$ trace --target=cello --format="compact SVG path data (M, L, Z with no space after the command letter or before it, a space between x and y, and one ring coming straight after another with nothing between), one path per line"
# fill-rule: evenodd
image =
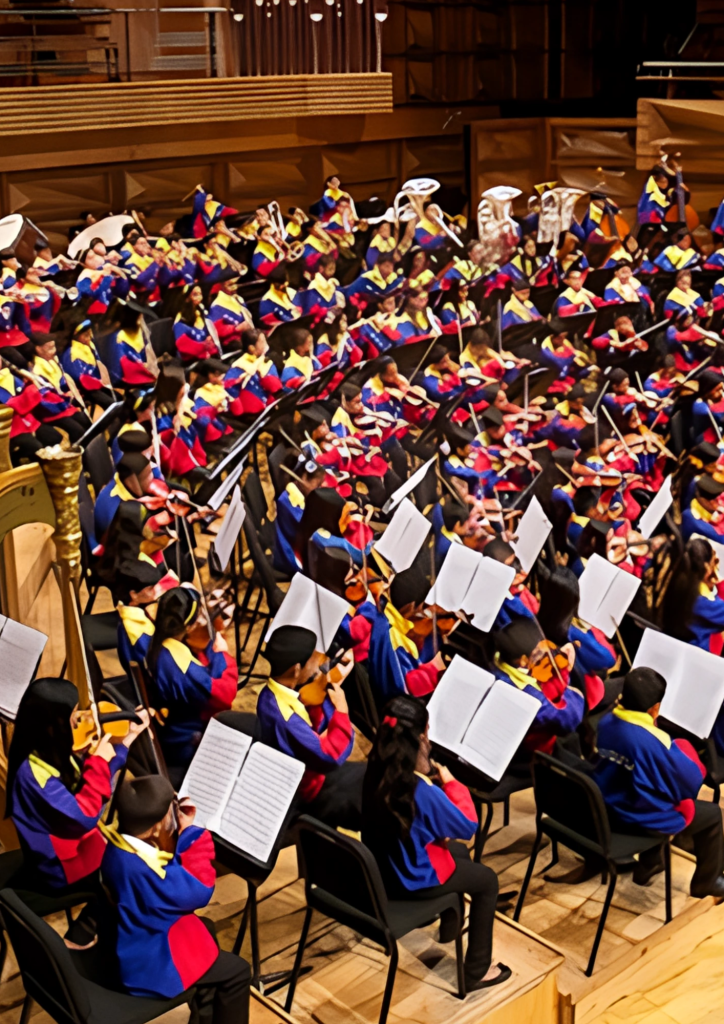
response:
M686 226L689 231L695 230L700 224L700 219L694 208L686 200L686 186L684 185L681 165L678 161L680 154L674 154L677 159L672 161L671 166L675 174L674 194L676 202L671 205L665 215L664 220L668 223L678 223ZM664 154L661 162L666 161L668 155Z

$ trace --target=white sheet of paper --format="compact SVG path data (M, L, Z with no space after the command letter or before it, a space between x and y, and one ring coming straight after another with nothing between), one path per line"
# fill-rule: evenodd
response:
M465 597L482 558L481 554L461 544L451 544L445 557L435 583L426 596L425 603L438 605L448 611L455 612L461 610L465 601Z
M673 501L671 490L672 478L670 474L665 478L664 483L640 518L638 527L638 531L645 539L649 539L656 528L670 507Z
M517 537L511 544L525 572L530 572L552 528L551 524L537 498L534 496L520 521L516 531Z
M501 779L537 714L540 704L534 697L500 680L496 680L475 714L457 751L460 756L497 782Z
M289 808L305 770L302 762L261 743L254 743L230 796L223 815L219 835L240 849L263 863L268 861Z
M428 704L429 722L429 733L431 741L454 751L461 742L466 729L479 705L495 681L495 677L487 671L456 654L440 679Z
M424 478L430 467L435 460L436 456L434 456L410 476L406 482L401 485L391 496L385 504L382 510L386 513L397 507L400 503Z
M230 504L214 542L214 548L222 570L225 571L229 563L232 552L246 515L246 509L242 500L240 488L236 486Z
M397 574L411 567L431 528L431 523L414 505L409 499L405 498L401 502L380 540L375 543L375 549Z
M184 779L178 795L190 797L197 809L195 823L218 832L221 824L221 815L230 795L252 743L251 737L227 726L212 718L209 723Z
M295 573L284 600L265 637L267 642L275 630L286 624L303 627L313 631L317 637L318 650L326 652L349 607L348 602L317 584L301 573Z
M11 720L15 719L20 701L32 679L48 639L47 635L9 618L0 615L0 663L4 667L0 677L0 713Z
M466 594L462 609L470 616L472 624L481 631L487 632L491 629L515 577L515 569L490 557L482 557Z
M579 617L591 625L599 629L609 638L613 636L640 585L640 579L632 574L618 568L597 554L593 554L579 580L580 595L578 613Z
M724 700L724 660L706 651L652 629L646 629L634 661L634 667L645 666L656 670L666 679L667 687L661 706L660 715L704 740L709 737Z

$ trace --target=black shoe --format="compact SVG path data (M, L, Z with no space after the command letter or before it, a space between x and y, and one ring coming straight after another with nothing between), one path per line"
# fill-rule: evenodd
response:
M496 966L499 968L500 972L497 976L489 980L480 979L471 983L466 983L466 994L468 995L473 992L496 986L505 982L512 976L512 970L507 966L499 962Z
M584 862L561 875L556 876L552 876L547 873L543 875L545 882L561 884L570 884L574 885L582 883L602 873L602 866L600 862L588 861Z
M640 886L646 887L651 885L655 876L664 870L664 865L662 859L651 863L644 863L638 862L633 870L632 877L634 883Z
M703 898L707 896L712 896L720 898L724 898L724 876L719 876L710 886L701 889L692 883L690 893L692 897L699 898Z

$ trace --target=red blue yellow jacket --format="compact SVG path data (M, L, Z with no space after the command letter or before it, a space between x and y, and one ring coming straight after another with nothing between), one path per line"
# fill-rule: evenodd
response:
M373 266L371 270L363 273L342 289L348 300L358 307L363 305L371 299L379 300L385 296L393 294L401 289L404 283L404 275L402 271L393 269L388 277L384 278L378 267Z
M285 361L281 376L281 382L285 391L299 388L311 379L313 373L321 369L322 365L315 356L301 356L293 349Z
M301 568L295 554L294 546L297 530L305 509L305 497L295 482L291 481L276 500L276 517L274 525L275 532L274 551L274 568L289 575L293 575Z
M416 311L412 313L407 312L393 318L393 327L398 334L402 344L405 344L433 337L433 327L426 311ZM431 312L432 323L436 323L436 319Z
M207 905L213 894L216 875L212 862L216 854L210 832L195 826L189 826L180 833L174 854L164 852L135 837L108 831L109 842L103 859L102 876L116 906L118 923L116 951L122 983L131 995L150 998L173 998L191 986L212 967L218 955L218 948L208 929L194 912Z
M125 671L129 671L130 662L134 661L139 664L144 664L155 629L154 625L143 607L119 603L117 609L119 616L117 633L118 637L117 649L119 660Z
M282 391L282 383L275 365L272 361L264 357L256 358L248 353L244 353L231 365L224 378L224 386L228 393L230 401L229 409L233 415L258 414Z
M173 328L177 351L183 362L187 363L197 360L219 355L217 347L210 335L203 314L196 309L194 324L190 325L183 320L180 313L176 318Z
M289 322L298 318L301 314L302 302L301 293L289 287L279 287L272 282L269 288L260 301L259 308L259 317L262 323L271 328L281 323Z
M198 658L184 642L168 638L163 643L153 673L155 690L169 713L163 728L159 730L159 736L168 764L177 766L189 764L202 737L209 719L217 712L230 709L237 692L238 682L238 670L235 660L226 652L213 652L211 641L204 652L198 652Z
M700 260L699 254L692 248L683 251L678 245L672 244L667 247L657 256L653 262L655 267L665 272L673 273L683 269L691 268L699 264Z
M440 321L445 334L456 333L460 324L460 329L477 325L480 320L480 315L474 303L470 300L465 300L455 305L450 301L445 303L440 313Z
M97 826L105 803L111 797L111 781L115 773L125 764L128 748L122 745L115 748L115 755L110 763L97 756L86 757L77 775L77 782L72 791L61 781L59 771L32 754L22 763L15 777L12 794L12 818L19 835L28 867L37 872L47 887L61 889L93 874L100 866L106 843Z
M650 308L652 308L652 302L648 288L643 285L637 279L633 277L629 280L628 285L624 287L618 279L614 277L605 288L604 295L604 301L607 303L622 303L630 301L627 294L628 289L633 289L639 301L644 303Z
M215 324L222 346L226 346L233 340L238 341L241 337L244 325L250 316L242 299L237 295L232 295L219 291L216 295L209 309L209 319Z
M323 319L329 311L333 309L339 304L344 304L344 295L339 286L339 282L334 278L326 278L318 271L305 291L298 293L303 315L311 315L316 323Z
M598 305L602 305L602 301L584 288L577 291L568 286L556 299L553 305L551 316L563 317L595 311Z
M223 422L219 417L228 411L228 396L223 384L213 384L209 382L194 391L193 398L193 410L196 416L195 424L197 432L202 444L218 440L225 435L231 432L232 428Z
M378 355L388 350L401 342L400 332L394 327L395 315L383 314L379 325L370 320L363 323L358 327L352 324L352 333L366 350L367 358L374 358Z
M388 255L396 249L397 244L394 237L384 238L379 234L375 234L371 240L365 254L365 262L369 268L373 268L381 255Z
M119 386L124 384L133 387L154 385L155 377L148 369L146 365L146 345L142 330L139 326L135 331L119 330L111 333L108 337L106 344L106 349L109 354L108 369L113 384Z
M12 437L28 433L34 433L40 425L40 420L34 414L41 402L41 396L36 385L15 376L8 367L2 367L0 371L0 404L6 405L12 408L13 412L10 435Z
M541 315L533 303L529 300L523 301L513 294L504 307L501 325L503 330L514 325L536 321L542 319Z
M131 287L134 294L139 298L147 298L155 302L160 296L158 281L160 270L160 265L152 255L141 255L132 250L123 264L123 268L131 279Z
M439 223L431 221L427 217L423 216L418 222L415 228L414 239L416 244L425 251L433 251L445 247L449 240L445 232Z
M304 763L307 769L300 784L299 793L304 802L313 800L321 790L327 773L346 761L351 753L354 742L354 730L348 715L336 709L328 696L321 705L305 707L295 691L271 679L258 695L257 712L263 742Z
M318 238L311 234L304 240L303 258L307 272L312 275L316 272L319 261L322 255L330 253L336 256L338 251L336 245L330 244L327 240Z
M104 386L98 364L99 357L94 343L87 345L77 340L73 339L60 356L60 362L65 373L69 375L78 386L87 391L99 390Z
M685 290L676 286L667 295L664 305L664 314L667 318L678 317L684 313L690 313L696 315L704 314L704 301L700 294L691 288Z
M63 369L57 357L49 360L37 356L32 360L31 369L37 380L41 401L38 407L39 417L43 422L54 422L68 416L74 415L78 411L72 402L68 385Z
M0 347L23 345L27 342L32 331L25 304L21 301L5 295L0 295Z
M461 280L471 285L476 283L482 279L483 275L483 270L480 265L468 259L461 259L460 257L453 255L451 266L445 272L441 281L441 286L445 291L453 280Z
M439 680L440 672L432 663L422 664L417 646L408 635L413 625L400 614L390 601L384 601L384 609L380 610L372 600L368 599L360 604L350 624L350 633L355 645L355 660L362 661L366 659L370 682L380 707L395 696L406 694L421 696L432 693Z
M692 821L695 809L694 803L706 772L686 740L673 741L667 733L657 727L649 714L617 708L599 721L597 741L600 759L594 775L608 809L614 812L624 823L670 835L678 833Z
M455 861L448 848L448 841L452 839L470 840L475 834L479 822L471 794L462 783L454 779L439 788L426 776L417 773L414 798L415 808L410 834L406 840L391 838L387 841L374 827L364 830L362 839L373 851L381 867L383 877L411 892L444 884L455 872Z
M43 286L24 281L19 289L22 300L25 304L27 316L32 330L38 332L47 333L50 329L53 318L60 307L61 299L57 293Z
M202 238L207 235L217 222L228 216L233 216L239 211L211 198L205 190L197 190L194 196L192 216L192 229L194 238Z
M576 729L582 720L585 708L584 698L578 690L565 686L558 692L555 688L558 681L554 679L550 697L546 694L539 683L526 670L506 664L496 652L494 659L493 675L509 684L517 687L538 700L540 707L524 741L524 745L527 750L542 750L550 753L555 743L556 736L567 735ZM567 671L563 671L564 684L567 684Z
M284 259L284 255L270 242L260 238L257 244L252 255L252 259L251 263L253 271L262 277L267 277L281 264Z
M85 268L79 276L76 282L76 287L81 297L90 299L86 312L90 315L106 313L112 300L114 288L114 282L116 278L104 269L96 269Z
M693 636L691 644L720 657L724 646L724 602L715 588L710 588L702 582L692 610L692 617L688 627Z
M670 205L667 197L658 187L653 175L650 175L646 182L637 206L637 219L639 224L661 224Z

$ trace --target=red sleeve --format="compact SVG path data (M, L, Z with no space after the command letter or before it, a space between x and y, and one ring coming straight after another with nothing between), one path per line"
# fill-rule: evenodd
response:
M478 818L472 798L467 787L458 781L454 779L442 786L443 791L448 798L466 818L477 823Z
M226 710L230 708L236 696L238 688L238 668L234 659L226 652L222 652L225 666L221 675L212 678L210 705L216 710Z
M674 745L699 768L703 779L706 775L706 769L693 746L689 741L683 738L678 738L673 741Z
M77 803L85 815L89 817L98 815L104 803L111 796L110 764L102 757L92 755L85 760L82 771L82 786L75 796Z
M282 389L282 383L278 376L271 373L269 373L261 378L260 382L263 389L269 393L275 394Z
M21 416L25 415L33 410L41 401L41 396L37 388L34 384L27 384L20 393L9 399L6 403L10 407Z
M141 361L131 360L126 356L122 356L120 362L122 377L125 382L134 385L142 385L151 383L155 383L155 378Z
M183 868L204 885L211 888L215 885L216 873L211 863L215 857L215 850L213 841L209 830L204 830L192 844L179 855L180 862Z
M434 690L439 680L440 674L440 670L430 662L410 670L406 674L405 681L409 692L412 696L419 697L429 694Z
M202 342L194 341L189 335L183 334L176 339L176 347L179 353L190 359L202 359L207 356L208 348L208 343L206 339Z
M335 710L328 724L327 729L320 737L320 746L325 754L337 759L345 752L353 736L354 732L349 716L345 713Z
M372 623L364 616L359 614L352 617L349 627L350 635L354 643L353 653L355 661L361 661L367 659L369 652L369 645L372 628Z

